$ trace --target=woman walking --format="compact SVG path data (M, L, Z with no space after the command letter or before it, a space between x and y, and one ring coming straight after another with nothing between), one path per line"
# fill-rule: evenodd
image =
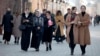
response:
M11 15L11 10L12 9L8 8L6 13L3 17L2 25L0 26L4 26L4 31L3 40L6 40L4 42L5 44L9 44L10 39L11 37L13 26L13 15Z
M78 25L79 18L76 13L77 8L76 7L72 7L72 11L70 15L69 13L66 20L67 30L67 41L69 42L69 46L71 51L71 55L73 55L75 46L76 46L77 43L78 45L78 27L79 23Z
M21 38L22 36L21 41L21 48L23 51L27 51L30 43L30 39L32 27L33 21L33 16L31 12L30 12L28 8L26 8L24 13L22 14L21 23L20 30L22 30L22 34Z
M57 27L55 31L56 35L56 38L55 38L58 43L61 42L63 42L64 38L64 30L63 32L64 28L64 18L61 11L59 9L56 14L55 20L56 22Z
M14 43L17 44L19 44L19 40L21 36L21 30L20 32L19 27L21 23L21 15L18 14L20 13L16 13L14 17L13 24L14 22L13 32L13 36L14 34L15 39Z
M52 50L52 45L51 47L52 42L52 38L54 29L55 24L55 20L52 18L51 13L52 12L48 11L46 13L46 19L44 23L44 35L43 42L45 42L46 46L46 51L51 50Z
M79 14L80 21L81 25L79 27L79 42L82 53L83 56L86 52L86 50L85 50L87 45L90 45L90 34L89 30L90 18L89 14L86 13L86 6L82 5L81 8L81 12Z
M36 11L35 16L33 19L33 25L32 32L32 36L31 47L36 49L36 51L39 51L40 43L42 39L42 32L43 34L42 29L44 25L44 20L41 16L39 11Z

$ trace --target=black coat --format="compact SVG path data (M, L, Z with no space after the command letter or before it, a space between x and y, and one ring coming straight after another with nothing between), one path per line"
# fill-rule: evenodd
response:
M55 29L55 21L53 17L51 20L53 23L53 25L49 27L48 26L48 19L45 20L44 25L44 33L43 42L51 42L52 40L52 38L53 34L52 34Z
M65 21L68 14L67 12L64 16L64 19Z
M21 24L25 25L26 27L26 29L22 31L21 46L22 51L23 50L27 50L29 46L30 42L31 30L32 30L33 22L33 14L31 13L29 13L28 17L25 16L25 12L24 14L23 12L21 20ZM23 22L23 20L29 20L29 22Z
M51 19L53 22L52 28L54 32L55 28L56 30L56 25L54 17L51 17ZM44 23L44 29L47 29L48 27L48 20L49 19L45 18Z
M27 18L25 15L25 13L22 14L21 23L22 24L27 26L25 27L32 27L33 25L33 14L30 12ZM29 20L29 22L23 22L23 20Z
M10 11L8 11L3 17L2 26L4 26L4 31L11 32L12 32L13 25L12 20L13 22L13 16L12 16Z

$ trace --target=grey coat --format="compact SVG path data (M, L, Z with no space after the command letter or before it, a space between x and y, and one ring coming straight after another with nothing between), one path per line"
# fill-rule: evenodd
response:
M41 17L37 17L36 15L33 19L33 27L37 27L38 26L43 27L44 25L44 19Z
M21 30L20 32L19 27L21 23L21 15L17 16L18 17L14 16L14 21L13 19L14 24L13 31L13 35L16 37L21 37Z

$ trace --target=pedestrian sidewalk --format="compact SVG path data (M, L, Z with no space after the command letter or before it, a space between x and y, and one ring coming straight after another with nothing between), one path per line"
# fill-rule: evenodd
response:
M46 52L45 50L45 46L46 45L42 44L41 43L40 50L39 52L34 52L36 51L32 48L29 48L28 52L25 52L21 51L20 46L21 45L16 45L12 42L14 42L14 37L12 36L11 40L9 45L6 45L2 43L0 43L0 56L72 56L70 54L70 50L68 44L68 42L67 44L65 40L63 43L61 43L57 44L54 40L52 46L53 50L51 51ZM97 27L90 26L91 40L91 45L87 46L86 52L87 51L85 56L100 56L100 26L95 26ZM75 51L74 56L81 56L81 52L80 47L78 44L75 49ZM2 36L0 36L0 40L2 40Z

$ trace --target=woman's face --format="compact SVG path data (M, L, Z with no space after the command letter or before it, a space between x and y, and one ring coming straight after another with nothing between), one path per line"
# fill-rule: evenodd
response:
M77 12L77 8L76 7L73 11L73 13L76 13Z
M36 16L39 16L40 14L37 10L36 12Z
M26 8L25 13L29 13L29 9L27 9Z
M47 18L50 19L50 14L48 13L46 13Z
M83 12L87 11L86 10L86 9L83 5L81 8L82 13Z

